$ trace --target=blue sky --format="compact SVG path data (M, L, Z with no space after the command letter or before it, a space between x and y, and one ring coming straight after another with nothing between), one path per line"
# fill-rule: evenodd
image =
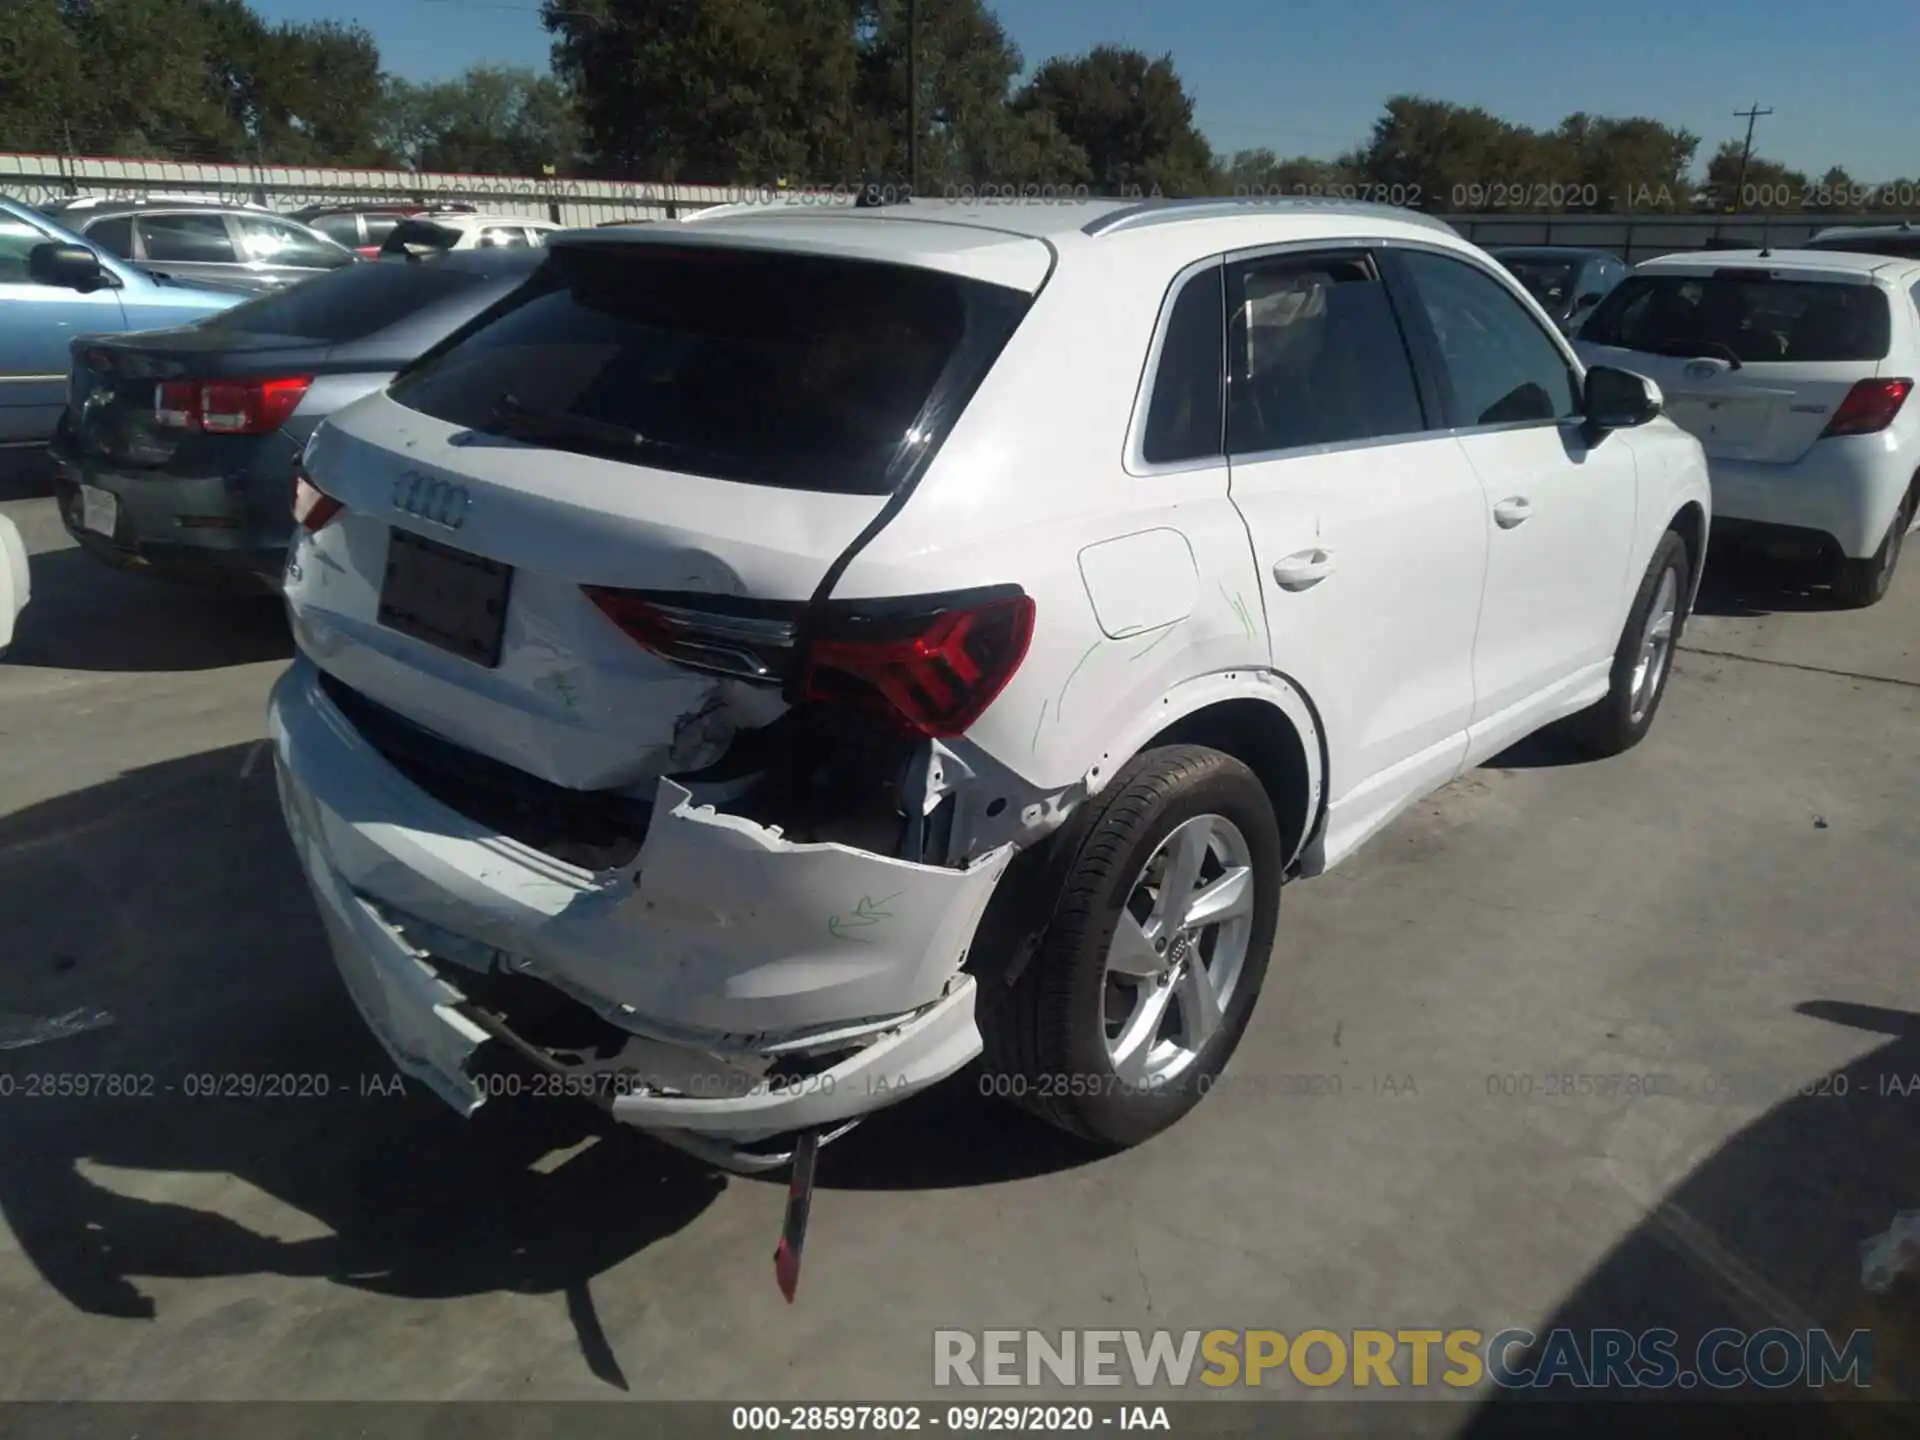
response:
M1174 55L1208 138L1222 151L1265 145L1282 153L1330 155L1362 139L1386 95L1404 90L1485 108L1517 122L1543 127L1576 110L1613 115L1645 114L1702 135L1701 157L1745 127L1732 113L1755 103L1775 111L1757 122L1757 151L1813 173L1839 162L1862 180L1920 176L1920 134L1910 104L1920 52L1920 4L1874 6L1865 25L1802 0L1614 0L1550 5L1537 0L1208 0L988 0L1030 63L1106 41ZM358 21L376 37L388 69L413 78L445 78L476 62L546 65L547 43L535 0L252 0L269 19Z

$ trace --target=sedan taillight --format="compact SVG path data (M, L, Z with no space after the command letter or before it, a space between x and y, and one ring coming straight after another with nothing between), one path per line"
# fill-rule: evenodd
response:
M235 380L168 380L156 385L153 413L155 423L163 428L231 435L256 435L274 432L294 413L312 384L311 376Z

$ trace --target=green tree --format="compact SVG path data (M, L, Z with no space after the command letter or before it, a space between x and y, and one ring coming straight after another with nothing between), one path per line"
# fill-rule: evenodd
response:
M1722 144L1710 159L1707 168L1708 189L1718 209L1730 212L1754 212L1798 209L1808 187L1806 174L1756 154L1750 156L1742 172L1742 142L1730 139Z
M1609 118L1576 113L1563 120L1557 130L1544 137L1561 187L1575 186L1582 194L1572 207L1603 212L1680 212L1691 206L1695 191L1690 176L1700 137L1645 117Z
M400 163L417 170L497 174L540 174L547 165L559 170L573 169L578 152L578 123L571 97L556 79L522 68L475 66L454 80L436 84L418 84L390 77L378 105L380 148Z
M377 45L363 28L324 21L300 25L281 25L267 38L256 73L261 90L261 111L255 132L263 158L291 163L376 164L383 158L377 129L384 84Z
M0 0L0 142L12 149L50 151L63 148L66 127L82 93L82 73L79 47L62 17L60 0Z
M1013 82L1023 68L1022 55L981 0L920 0L918 57L921 186L923 193L938 194L948 187L1020 184L1031 182L1075 183L1089 180L1088 159L1048 115L1016 112L1009 104ZM906 0L864 0L855 18L860 77L857 97L858 163L869 171L896 177L907 175L910 112Z
M554 69L578 96L586 144L600 168L643 178L711 182L848 174L859 159L855 103L861 67L852 0L547 0L544 21L552 36Z
M1061 133L1086 153L1093 184L1107 190L1159 191L1167 196L1209 193L1215 187L1214 160L1210 146L1193 122L1194 106L1169 56L1152 59L1137 50L1102 45L1079 57L1058 57L1043 64L1014 100L1015 113L1049 115Z
M1218 188L1222 194L1255 197L1339 197L1367 193L1360 188L1366 178L1345 158L1330 160L1304 156L1280 158L1270 149L1256 148L1234 152L1220 172Z
M1416 96L1392 96L1354 160L1369 183L1406 195L1409 203L1433 210L1531 210L1536 196L1554 181L1553 156L1530 130L1494 116L1484 110Z

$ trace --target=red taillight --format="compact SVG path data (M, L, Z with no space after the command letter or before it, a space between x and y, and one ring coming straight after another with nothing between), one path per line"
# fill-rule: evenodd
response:
M915 732L935 739L961 736L998 697L1024 660L1033 632L1035 608L1032 598L1021 595L891 617L859 616L832 621L808 649L802 691L807 700L882 710Z
M1855 384L1831 418L1820 438L1827 438L1875 433L1885 429L1893 422L1913 388L1914 380L1907 378L1863 380Z
M219 434L250 435L269 433L279 428L298 407L311 385L311 376L240 380L170 380L155 386L154 422L163 427Z
M295 463L292 509L294 521L309 533L316 533L345 508L342 502L320 490L312 481L302 465Z

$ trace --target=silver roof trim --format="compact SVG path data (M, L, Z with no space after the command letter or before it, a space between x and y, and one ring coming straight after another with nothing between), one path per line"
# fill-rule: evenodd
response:
M1252 213L1281 214L1327 213L1387 218L1457 236L1458 232L1446 222L1420 212L1380 203L1299 198L1200 198L1151 200L1120 208L1089 220L1082 228L1084 234L1094 236L1158 223Z

